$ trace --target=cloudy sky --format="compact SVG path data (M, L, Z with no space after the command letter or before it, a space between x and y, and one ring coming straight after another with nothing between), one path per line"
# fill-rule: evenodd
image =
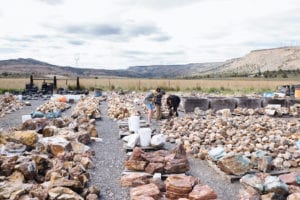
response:
M232 58L242 56L254 49L271 48L283 46L300 46L300 0L0 0L0 60L15 58L32 58L58 65L113 69L139 65L168 64L181 64L201 62L223 61Z

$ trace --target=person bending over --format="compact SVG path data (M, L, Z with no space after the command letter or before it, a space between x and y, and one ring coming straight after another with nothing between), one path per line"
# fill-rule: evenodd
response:
M170 95L167 99L167 104L169 111L169 115L170 117L174 116L175 113L176 117L178 117L178 112L177 110L179 106L180 102L180 97L176 95Z

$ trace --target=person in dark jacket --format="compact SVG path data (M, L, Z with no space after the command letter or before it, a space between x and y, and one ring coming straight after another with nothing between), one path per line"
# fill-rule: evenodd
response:
M179 106L180 102L180 97L175 95L170 95L167 99L167 104L169 111L169 115L170 117L174 116L174 112L175 114L178 118L178 112L177 110Z
M162 98L165 93L164 91L160 89L157 95L156 96L154 104L155 102L155 104L156 120L160 120L162 117L161 109L162 103Z

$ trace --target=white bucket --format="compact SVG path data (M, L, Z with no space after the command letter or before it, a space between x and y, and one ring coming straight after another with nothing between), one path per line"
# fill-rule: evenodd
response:
M32 115L22 115L22 123L23 123L28 120L32 119L31 116Z
M151 138L151 129L149 128L140 128L138 131L140 138L140 146L145 147L150 146Z
M140 117L138 116L133 116L129 117L128 121L129 131L131 132L138 133L139 127L140 129Z
M23 98L22 95L18 95L18 100L21 101L22 101Z

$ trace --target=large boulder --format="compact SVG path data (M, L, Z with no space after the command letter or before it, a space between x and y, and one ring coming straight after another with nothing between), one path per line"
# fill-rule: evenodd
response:
M228 155L219 160L218 163L219 168L225 172L225 173L230 174L238 175L242 175L248 172L251 168L251 161L247 158L241 155Z
M133 188L130 190L130 194L131 200L151 199L149 198L151 198L155 200L158 200L160 196L160 191L158 187L154 184L152 183L150 184L144 185Z
M292 173L280 175L279 178L281 181L289 185L299 185L300 183L300 174L295 172L292 172Z
M36 131L32 131L30 130L28 131L16 131L9 135L9 139L12 141L24 144L25 145L30 147L34 147L38 140L38 135Z
M145 169L146 172L151 174L158 173L163 173L164 169L164 164L162 163L149 163Z
M45 146L47 150L55 156L57 156L62 153L69 151L73 150L72 149L71 143L65 139L61 137L56 136L52 136L54 137L50 137L42 138L38 141L41 143Z
M48 191L49 199L52 200L83 200L85 199L72 190L68 188L62 187L56 187L54 188L53 188Z
M184 158L180 159L174 159L170 160L167 162L166 163L164 169L165 173L169 174L176 173L184 173L190 169L189 166L189 164L187 158Z
M143 161L131 160L127 160L129 161L125 161L125 167L129 170L140 171L144 171L146 167L147 163L148 162Z
M166 181L166 197L170 199L187 198L188 198L190 192L192 191L193 187L196 183L196 178L192 177L193 176L177 175L172 175L174 176L169 176Z
M210 187L207 185L196 185L193 189L191 193L189 195L189 199L192 200L213 200L217 199L217 195L215 191Z
M121 181L120 182L121 186L126 187L135 187L137 186L149 184L149 179L145 174L131 173L132 174L125 175L121 177Z
M273 192L279 194L284 195L288 194L288 186L277 177L273 176L269 176L265 178L264 188L267 193Z

